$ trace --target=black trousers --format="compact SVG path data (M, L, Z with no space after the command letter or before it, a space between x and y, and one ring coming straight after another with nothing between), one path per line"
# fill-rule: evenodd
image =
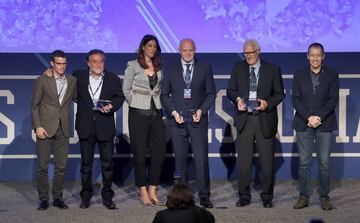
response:
M194 160L196 172L197 187L199 192L198 194L200 198L206 198L210 196L210 179L209 175L208 152L208 128L207 121L203 120L201 125L196 125L187 122L180 125L175 125L171 126L171 138L174 151L175 154L176 172L180 174L183 183L187 183L188 177L188 157L190 145L194 156Z
M37 166L37 189L40 201L41 200L49 201L49 188L48 169L50 160L50 156L53 150L54 156L54 164L55 168L52 187L52 193L53 199L57 199L62 198L63 194L64 181L65 179L68 154L69 146L69 138L65 137L62 131L61 125L60 123L57 131L54 136L50 138L42 139L37 138L36 142Z
M105 141L101 141L97 139L96 134L96 127L94 122L91 132L88 138L80 139L81 159L81 173L82 189L80 195L82 200L90 201L93 194L92 173L93 163L96 143L98 146L100 156L102 176L103 186L101 194L104 201L111 200L114 195L112 188L113 174L113 151L114 143L113 139Z
M250 186L252 181L252 165L254 150L254 146L256 141L256 147L259 154L259 157L261 169L261 174L262 192L260 195L262 200L272 200L273 198L274 183L273 164L274 154L273 150L274 142L274 137L266 138L263 135L261 129L259 116L255 115L248 115L246 124L245 125L241 132L237 134L236 149L238 154L239 170L238 191L240 199L251 200Z
M151 116L140 114L133 110L129 110L129 117L128 121L130 138L131 146L134 157L135 185L138 187L146 186L147 184L155 186L159 184L161 173L163 163L165 155L165 127L162 118L161 114L153 115L149 115ZM146 155L148 151L150 155L150 162L149 173L148 178L146 172Z

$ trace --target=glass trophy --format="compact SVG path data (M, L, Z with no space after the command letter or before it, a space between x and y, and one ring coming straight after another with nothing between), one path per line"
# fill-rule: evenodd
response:
M100 110L107 105L111 103L111 100L95 99L93 99L93 110L97 110L96 111Z
M248 98L250 99L244 99L244 101L246 108L249 112L256 112L258 107L259 107L259 101L256 99L252 99Z
M195 114L191 111L183 111L185 112L180 112L180 114L183 118L184 122L192 122L193 120L193 114Z

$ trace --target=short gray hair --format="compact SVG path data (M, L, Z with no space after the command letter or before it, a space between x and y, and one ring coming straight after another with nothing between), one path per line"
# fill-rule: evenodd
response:
M248 45L255 45L256 49L260 49L260 46L258 42L254 39L249 39L245 41L243 47L244 47Z

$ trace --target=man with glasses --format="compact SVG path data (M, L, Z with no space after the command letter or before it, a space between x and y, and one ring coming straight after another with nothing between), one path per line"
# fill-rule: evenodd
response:
M337 123L335 109L338 103L339 97L339 79L337 71L322 64L325 57L324 48L320 43L312 43L308 48L307 58L310 66L308 66L295 72L293 84L292 97L292 102L296 112L293 121L293 128L295 129L297 138L297 146L299 154L299 198L293 209L301 209L309 206L309 200L311 184L311 168L312 152L315 146L317 156L319 177L319 186L318 191L320 199L320 205L323 210L330 210L333 208L328 195L330 191L329 160L330 156L330 150L333 138L332 131L337 129Z
M37 187L40 203L38 210L46 210L49 206L49 189L48 168L50 160L50 156L53 149L54 157L54 164L55 168L52 188L53 206L63 209L69 209L63 200L63 194L64 180L66 173L67 158L69 149L70 121L70 109L71 101L76 101L76 80L72 75L65 75L67 63L66 55L62 50L57 50L52 53L50 63L52 67L52 76L41 75L37 78L33 92L32 99L32 125L36 135L37 173Z
M121 107L124 101L124 96L122 92L121 80L115 75L104 69L105 59L105 53L101 50L95 49L88 52L87 59L88 70L83 70L75 71L73 75L77 78L78 106L76 117L76 125L75 127L80 139L81 160L81 173L82 189L80 194L82 200L79 208L88 208L90 205L90 201L93 195L92 174L93 162L96 144L98 145L100 157L102 174L103 186L101 194L104 206L108 209L115 209L116 207L112 200L114 193L112 189L113 169L113 165L112 154L114 145L115 129L114 113Z
M251 198L251 176L254 151L255 151L254 145L256 145L256 150L259 154L259 158L261 169L261 175L262 191L260 195L264 208L273 208L273 202L272 204L274 185L273 160L274 154L274 142L277 131L278 118L277 113L277 105L281 103L285 96L280 68L277 66L260 59L260 48L257 40L248 40L244 43L243 52L246 60L235 63L227 91L227 96L234 104L236 108L234 119L234 125L237 129L236 150L238 154L239 170L238 191L239 199L236 204L237 207L242 207L250 204Z

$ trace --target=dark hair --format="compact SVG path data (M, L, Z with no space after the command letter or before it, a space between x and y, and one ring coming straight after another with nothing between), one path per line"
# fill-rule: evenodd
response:
M151 58L154 68L155 72L161 70L162 66L161 53L161 49L158 41L156 37L148 34L148 35L143 36L138 49L138 61L140 65L143 69L147 69L148 67L148 65L146 64L143 47L150 41L153 40L156 42L156 52L153 58Z
M308 48L308 53L309 53L311 48L317 48L321 49L323 54L325 53L323 45L317 42L313 42L315 43L310 44Z
M169 209L185 209L189 207L191 207L195 205L194 201L194 197L192 191L187 185L179 183L181 184L175 184L172 189L167 196L167 200L166 205Z
M54 58L57 57L66 58L66 55L64 51L60 50L56 50L52 52L51 57L51 61L55 62L54 61Z
M91 50L87 53L86 60L89 61L90 56L96 54L101 54L105 60L105 55L104 51L103 51L99 49L93 49Z

